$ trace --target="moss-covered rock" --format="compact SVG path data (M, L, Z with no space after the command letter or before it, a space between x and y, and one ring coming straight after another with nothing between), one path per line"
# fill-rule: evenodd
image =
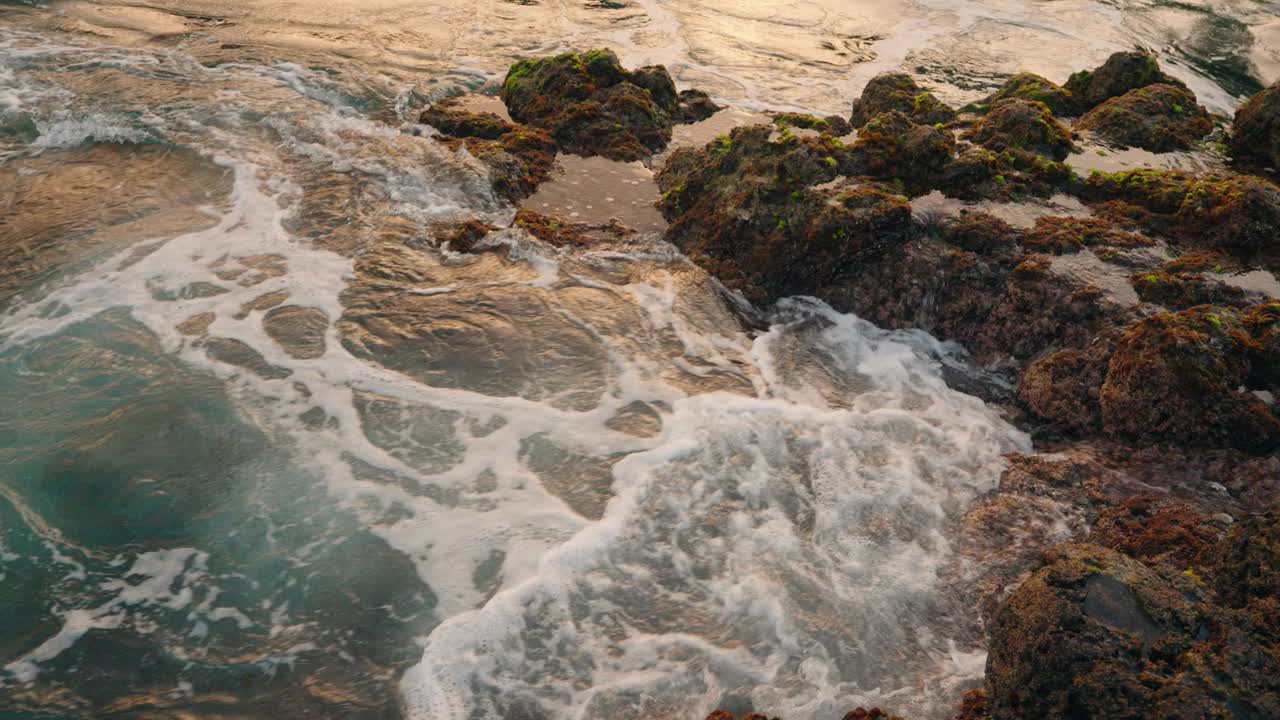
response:
M472 137L488 140L495 140L514 129L513 124L490 112L474 112L463 109L456 98L451 98L432 105L422 112L419 121L435 128L443 135L462 138Z
M1038 75L1031 73L1018 73L1007 80L996 92L968 108L984 114L999 101L1010 98L1043 103L1057 117L1068 117L1077 114L1077 106L1075 98L1069 90Z
M675 119L679 123L692 123L707 119L721 109L719 105L713 102L705 92L694 89L688 89L678 93L678 105Z
M862 261L904 241L912 231L911 209L905 198L883 188L853 180L817 188L837 178L841 149L830 136L808 137L785 135L773 141L771 126L741 127L699 149L677 150L656 178L663 195L658 207L672 223L666 237L728 286L739 289L752 301L766 303L788 295L809 294L850 274Z
M622 67L615 54L607 50L594 50L579 54L569 53L549 58L524 60L512 65L504 80L500 95L514 120L549 130L564 151L585 156L598 155L619 160L636 160L663 149L670 140L672 123L685 117L686 112L695 117L707 110L705 97L685 96L684 106L666 69L656 65L629 71Z
M1112 98L1121 96L1132 90L1155 84L1168 84L1183 87L1182 82L1162 72L1155 56L1149 53L1140 51L1116 52L1106 60L1103 65L1091 71L1081 71L1071 75L1065 85L1065 89L1072 93L1081 110L1088 110Z
M996 152L1003 152L1007 150L1028 151L1057 160L1064 160L1073 148L1071 131L1053 117L1047 106L1042 103L1017 99L1005 99L996 103L987 114L978 121L964 134L964 138Z
M985 212L964 211L958 216L943 224L941 228L942 237L951 244L968 251L986 255L1009 253L1015 248L1022 233L1004 220Z
M1280 665L1273 639L1259 628L1238 624L1239 615L1216 607L1194 574L1148 567L1115 551L1094 545L1068 544L1046 553L1046 565L1018 588L998 612L992 631L986 681L987 708L993 720L1023 720L1027 718L1123 718L1231 719L1275 716Z
M1234 310L1209 306L1202 306L1174 313L1154 315L1132 325L1118 341L1099 397L1106 431L1137 442L1178 442L1190 445L1226 446L1253 451L1273 449L1280 441L1280 422L1264 402L1245 388L1250 378L1250 348L1256 345Z
M1234 174L1210 174L1198 176L1178 171L1139 169L1114 173L1092 173L1082 189L1086 199L1134 206L1138 212L1126 211L1129 219L1158 233L1202 247L1216 247L1239 254L1272 253L1280 233L1280 188L1268 181L1257 177ZM1113 205L1108 215L1114 219L1126 214Z
M1235 525L1225 539L1207 555L1208 574L1217 586L1219 601L1229 608L1251 611L1252 620L1280 632L1280 513L1272 512L1247 516Z
M790 112L781 112L774 115L774 123L784 127L794 127L812 130L820 133L841 136L851 133L853 128L848 121L841 117L832 115L833 116L820 117L810 114Z
M1253 96L1236 111L1230 139L1231 154L1240 161L1280 170L1280 81L1268 88Z
M509 200L515 201L531 195L540 183L547 179L555 165L557 145L549 133L544 130L507 122L494 113L466 111L452 99L435 104L422 113L420 121L436 128L441 134L440 141L453 149L463 147L489 168L491 182L496 193Z
M861 128L842 168L844 173L901 181L910 194L923 194L935 187L943 171L950 161L955 148L954 134L944 128L915 124L903 113L895 110L879 114Z
M1100 218L1047 216L1036 220L1033 228L1024 233L1021 241L1023 246L1036 252L1055 254L1073 253L1090 246L1104 246L1127 248L1151 245L1155 242L1147 237L1119 229L1109 221Z
M860 128L877 115L893 110L904 113L916 123L930 125L949 122L955 118L955 111L937 99L929 92L919 87L908 74L897 72L879 74L869 81L858 100L854 100L850 121L854 128Z
M967 200L1016 200L1026 196L1048 196L1074 183L1075 173L1064 163L1025 149L1009 149L999 152L980 146L962 144L936 182L936 187L950 197Z
M1094 132L1105 141L1120 147L1136 147L1155 152L1164 152L1187 149L1213 130L1213 123L1205 109L1197 103L1194 95L1184 87L1165 84L1156 84L1129 91L1124 95L1107 100L1084 115L1076 125L1076 129Z
M1094 434L1103 427L1099 397L1114 346L1110 339L1092 343L1087 348L1067 348L1039 358L1030 363L1023 372L1019 382L1019 399L1037 417L1050 424L1052 429L1061 434L1087 436Z
M1222 530L1211 518L1191 504L1162 496L1139 495L1127 497L1116 503L1103 508L1093 525L1089 541L1118 551L1149 564L1159 564L1178 571L1201 566L1219 539Z
M1240 307L1247 303L1245 291L1196 272L1172 272L1163 269L1133 274L1130 281L1142 302L1159 304L1174 311L1207 304Z

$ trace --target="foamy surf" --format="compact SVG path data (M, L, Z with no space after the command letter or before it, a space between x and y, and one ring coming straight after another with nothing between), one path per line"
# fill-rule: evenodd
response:
M972 678L982 665L956 651L945 618L957 599L940 596L938 572L951 556L944 529L977 493L995 486L1004 452L1027 451L1030 442L978 401L946 388L935 362L916 343L929 341L922 335L889 333L816 304L793 302L782 305L783 320L755 342L754 354L766 377L763 398L709 393L676 401L656 445L614 465L614 496L603 518L539 559L536 574L473 611L450 618L429 636L422 663L406 674L402 686L411 718L651 716L677 712L696 715L735 698L793 717L823 716L844 707L890 699L924 717L934 714L927 691ZM833 392L835 405L814 401L807 388L790 384L776 368L806 354L817 359L842 391Z

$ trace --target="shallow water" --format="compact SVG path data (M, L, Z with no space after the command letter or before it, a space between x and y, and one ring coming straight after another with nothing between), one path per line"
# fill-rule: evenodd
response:
M1004 453L1030 447L994 410L942 381L964 363L956 350L918 332L888 332L800 298L780 304L753 333L740 321L741 303L651 232L602 239L584 248L552 248L510 227L487 236L476 253L460 255L436 240L437 225L472 216L505 228L514 211L492 195L482 165L441 145L412 120L425 102L453 91L490 87L513 56L609 44L629 63L666 61L681 80L738 105L701 129L719 133L764 108L845 112L855 90L880 68L908 67L951 99L973 99L1002 74L1028 68L1058 79L1141 37L1214 108L1230 108L1232 86L1195 73L1203 17L1263 24L1257 5L1124 7L1093 3L587 3L193 2L150 5L68 2L0 10L0 494L0 712L22 716L557 718L699 716L719 704L801 718L836 716L855 704L885 704L916 718L941 717L982 670L983 641L951 547L954 520L999 477ZM660 230L644 166L588 195L572 189L622 169L565 161L565 176L528 202L594 221L617 215L642 231ZM1275 36L1264 25L1231 55L1270 80Z

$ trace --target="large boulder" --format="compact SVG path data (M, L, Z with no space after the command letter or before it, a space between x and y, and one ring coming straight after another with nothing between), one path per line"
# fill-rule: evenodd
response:
M1112 98L1123 95L1131 90L1161 83L1182 86L1182 82L1162 72L1155 55L1140 51L1115 52L1099 67L1091 71L1081 71L1071 75L1065 85L1065 89L1069 91L1082 109L1090 109Z
M1235 112L1230 141L1233 156L1238 160L1268 167L1280 169L1280 81L1251 98Z
M854 128L860 128L877 115L887 111L896 110L905 114L917 123L930 125L949 122L955 118L955 111L918 86L908 74L897 72L876 75L868 82L861 95L853 104L850 122Z
M1197 103L1195 96L1184 87L1166 84L1156 84L1129 91L1121 96L1107 100L1084 115L1075 126L1077 130L1091 131L1110 144L1125 148L1136 147L1155 152L1164 152L1187 149L1213 130L1213 123L1205 109Z
M1085 544L1067 544L1046 553L1046 565L1020 586L1000 609L992 628L986 680L987 710L993 720L1024 720L1028 718L1167 718L1181 720L1270 718L1280 713L1280 664L1274 636L1237 620L1238 615L1215 605L1194 574L1148 567L1111 549Z
M622 67L616 55L609 50L594 50L580 54L569 53L549 58L523 60L511 66L502 85L501 96L512 118L517 121L548 130L564 151L585 156L599 155L616 160L636 160L662 150L670 140L672 124L678 120L704 118L708 109L706 96L681 96L664 67L654 66L629 71Z
M1006 99L998 102L964 134L964 138L998 153L1008 150L1027 151L1057 160L1064 160L1073 148L1071 131L1053 117L1047 106L1039 102L1016 99Z
M1139 442L1176 442L1192 445L1226 446L1255 451L1269 450L1280 444L1280 423L1267 404L1246 388L1251 374L1250 352L1255 343L1237 312L1230 309L1202 306L1175 313L1157 314L1131 325L1116 344L1099 397L1106 431Z

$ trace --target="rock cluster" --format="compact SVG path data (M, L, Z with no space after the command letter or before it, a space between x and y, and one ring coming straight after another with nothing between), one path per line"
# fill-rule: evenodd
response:
M1280 301L1226 282L1227 273L1249 268L1280 269L1280 189L1266 176L1234 171L1203 173L1142 169L1080 177L1064 163L1082 130L1114 145L1164 152L1194 147L1215 124L1185 84L1164 73L1151 54L1125 51L1059 85L1038 75L1017 74L990 96L957 112L901 72L874 77L845 119L782 112L769 124L737 128L700 147L676 149L657 173L668 240L730 289L762 307L790 295L810 295L889 328L920 328L963 345L977 361L1008 377L1009 389L984 389L1053 456L1013 456L998 488L977 502L959 528L958 553L987 567L972 587L990 638L986 683L963 699L956 718L1280 718L1280 539L1275 512L1280 499ZM501 93L515 122L481 114L459 116L448 102L429 109L423 120L492 166L512 168L507 195L524 195L550 161L509 149L517 132L544 154L558 150L632 160L665 148L673 125L713 112L704 95L678 92L662 69L624 70L608 52L521 62L510 71ZM1229 139L1239 168L1261 171L1280 165L1280 91L1276 85L1245 104L1237 114ZM1080 211L1042 216L1018 226L975 208L937 216L913 210L912 199L935 192L955 200L1002 201L1068 195ZM514 223L542 241L564 247L591 243L594 230L521 210ZM1074 260L1113 267L1119 287L1103 286L1067 269ZM493 228L462 225L446 236L452 249L466 251ZM889 717L884 711L857 709L845 718ZM733 720L721 710L709 720Z
M668 71L662 66L649 66L630 71L622 67L616 55L609 50L595 50L579 54L568 53L550 58L522 60L510 67L499 94L512 120L505 119L492 112L467 111L453 98L432 105L421 114L420 122L435 128L447 146L464 147L490 169L495 192L513 202L528 196L551 175L557 151L586 156L598 155L617 160L637 160L662 150L670 140L672 125L705 119L720 108L701 90L677 91Z

